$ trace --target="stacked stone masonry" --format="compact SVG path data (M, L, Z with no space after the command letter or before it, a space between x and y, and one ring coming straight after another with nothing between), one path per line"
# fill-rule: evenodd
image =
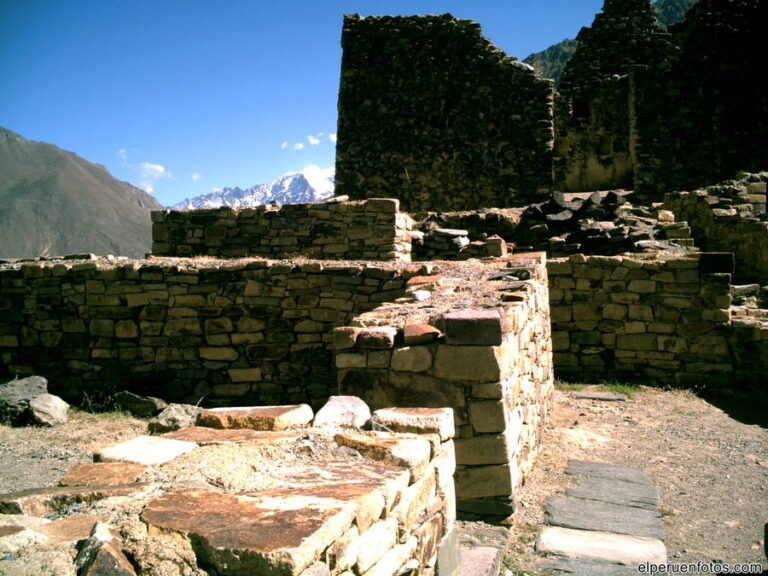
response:
M56 487L0 495L0 510L32 517L25 525L53 534L57 526L63 536L53 541L40 537L47 547L63 547L65 559L76 546L78 574L156 575L159 564L166 573L184 573L188 564L220 576L249 574L271 576L393 576L400 573L422 576L458 576L458 540L455 529L453 418L450 409L392 408L372 413L358 398L340 399L366 415L361 422L385 425L391 431L377 432L320 423L308 405L236 408L202 411L196 425L154 437L142 436L99 450L92 463L75 465ZM232 457L235 452L243 464L258 467L264 457L280 457L291 472L277 472L266 481L231 473ZM310 448L315 441L334 447L335 455L324 452L318 458L297 460L293 454L298 443ZM92 567L81 558L88 545L100 549L101 559ZM229 474L235 477L224 487L204 482L201 478ZM106 537L75 546L75 541L87 538L96 522ZM107 520L99 500L114 497L111 507L118 509ZM61 509L77 503L77 517L61 517ZM195 469L195 483L191 483L179 469ZM144 532L124 528L138 521L147 526ZM10 564L27 552L9 548L18 554L4 558ZM117 566L105 560L119 559Z
M37 373L48 378L55 393L79 403L85 390L91 397L104 398L120 388L177 402L230 404L234 403L273 404L307 402L316 405L326 399L336 386L329 347L332 327L346 325L355 315L403 295L407 279L417 274L420 268L414 265L371 266L314 262L299 264L260 260L229 260L192 259L176 260L153 259L126 263L103 261L71 261L22 263L0 267L0 380Z
M768 283L768 252L765 248L768 244L768 218L766 214L766 185L768 174L764 173L760 175L749 175L742 180L710 187L699 191L666 194L665 208L672 211L678 219L690 222L697 246L704 250L733 252L736 260L736 277L741 281Z
M354 15L345 17L342 34L343 54L338 106L339 113L336 155L336 192L353 198L398 197L407 211L475 209L479 207L503 207L534 201L549 193L552 185L553 83L536 77L533 68L508 56L483 37L478 23L445 16L365 17Z
M765 388L764 372L760 373L768 358L768 324L746 320L732 323L730 310L733 255L724 253L703 253L686 255L668 255L664 257L618 256L613 257L576 255L548 261L555 369L559 377L579 381L613 379L699 389L731 388L752 385Z
M457 499L459 510L479 515L506 516L513 512L517 490L532 467L551 408L553 383L547 279L543 254L528 254L509 262L511 278L527 278L501 288L502 297L497 306L491 308L450 310L436 316L429 323L413 322L400 316L398 322L366 326L366 314L359 318L355 325L334 330L334 346L340 393L360 396L374 408L389 406L446 406L453 409L456 427Z
M285 205L280 207L264 206L237 209L226 208L186 211L153 211L153 254L157 256L196 256L203 255L227 258L252 256L268 258L292 258L300 256L320 259L387 260L410 261L411 254L410 235L412 223L409 217L399 211L399 201L391 199L370 199L366 201L332 201L323 203Z

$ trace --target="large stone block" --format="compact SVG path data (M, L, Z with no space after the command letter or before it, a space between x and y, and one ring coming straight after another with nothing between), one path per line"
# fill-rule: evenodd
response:
M511 469L509 464L502 465L466 467L458 470L455 477L457 497L459 500L483 498L497 496L510 495L513 489Z
M447 344L452 345L495 346L501 345L506 328L506 316L501 309L489 309L487 310L458 310L447 313L442 316L442 320Z
M476 382L486 382L502 380L505 372L500 365L502 354L501 347L483 346L451 346L443 344L438 344L432 372L439 378L450 380Z

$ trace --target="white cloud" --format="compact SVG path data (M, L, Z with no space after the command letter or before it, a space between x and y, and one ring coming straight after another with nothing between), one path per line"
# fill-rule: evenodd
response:
M337 141L337 133L329 133L328 136L329 140L334 143L338 142Z
M157 181L164 178L172 179L172 175L163 165L146 162L142 162L139 169L140 185L145 191L151 194L154 192L154 186Z
M121 148L117 150L117 155L123 162L127 162L128 156L127 150L125 148Z
M191 175L191 179L195 182L200 181L203 177L201 174L196 172Z
M288 148L289 147L289 143L286 141L285 141L281 143L281 149L284 150Z
M300 150L304 149L305 146L304 143L300 142L296 143L294 143L292 149L295 150Z
M319 137L323 134L321 133L317 136L311 135L311 134L307 136L307 139L310 145L314 147L319 145L321 141Z

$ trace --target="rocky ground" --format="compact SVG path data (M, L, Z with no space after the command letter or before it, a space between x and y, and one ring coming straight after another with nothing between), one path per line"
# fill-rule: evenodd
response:
M574 399L570 390L558 389L553 421L544 438L545 448L522 493L523 506L516 515L505 565L512 575L541 574L540 566L548 560L535 553L533 545L543 523L543 502L548 496L565 490L568 480L563 471L569 458L607 462L645 470L661 491L661 508L668 533L667 543L670 561L767 562L764 553L764 527L768 514L768 429L742 423L693 394L641 388L624 403ZM54 428L13 428L0 425L0 493L53 485L75 464L89 462L93 452L145 432L147 423L140 419L74 412L67 424ZM305 442L290 457L300 460L313 458L312 450L331 448L322 442ZM265 454L264 462L288 469L290 463L280 464ZM237 471L233 469L231 477L218 479L223 484L233 481ZM216 478L202 478L216 485Z
M543 502L552 494L564 492L570 482L564 471L567 459L580 459L610 463L645 470L653 484L659 487L661 510L666 527L669 562L709 561L720 562L761 562L768 567L765 552L765 525L768 518L768 429L739 422L718 408L686 391L664 391L642 387L625 402L572 399L570 390L557 390L553 425L546 431L543 451L523 491L523 508L516 516L506 563L514 575L537 574L547 559L535 553L534 544L544 521Z

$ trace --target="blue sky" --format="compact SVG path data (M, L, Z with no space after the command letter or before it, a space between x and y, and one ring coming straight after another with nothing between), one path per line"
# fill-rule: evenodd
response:
M249 187L310 166L333 166L336 108L341 54L340 39L343 14L379 15L448 13L480 22L485 36L510 55L522 58L576 33L600 11L603 0L279 0L275 2L218 0L0 0L0 125L33 140L47 141L105 166L115 176L151 191L164 206L226 186Z

